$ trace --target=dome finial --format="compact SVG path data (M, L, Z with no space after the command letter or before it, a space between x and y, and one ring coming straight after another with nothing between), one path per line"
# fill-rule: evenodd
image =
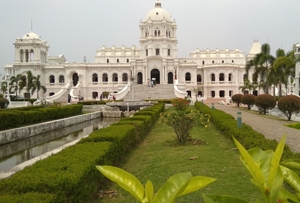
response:
M161 4L159 0L157 0L155 4L156 9L157 8L161 8Z

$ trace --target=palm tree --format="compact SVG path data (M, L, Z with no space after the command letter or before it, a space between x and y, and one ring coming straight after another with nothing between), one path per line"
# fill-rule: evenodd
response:
M31 71L27 71L26 74L27 74L26 78L25 89L26 90L25 97L30 98L30 91L33 87L34 86L33 81L35 77L32 73Z
M25 86L26 81L26 77L24 75L20 74L16 75L18 76L12 76L10 79L10 92L13 88L15 90L12 92L16 93L16 98L18 94L18 90L20 95L20 93Z
M43 95L47 90L47 88L45 86L41 85L40 79L40 75L38 75L31 81L33 82L33 86L31 90L31 94L33 95L36 90L37 92L37 99L39 99L39 91L42 90L43 90Z
M275 87L275 85L279 87L279 97L283 96L282 95L282 85L285 85L286 89L288 85L288 78L293 75L295 71L294 70L296 62L293 52L294 51L288 52L286 55L283 49L278 49L276 52L276 59L273 64L272 67L271 71L269 76L271 80L274 84Z
M268 93L268 90L270 85L267 79L270 69L275 59L270 53L270 45L266 43L264 44L263 44L261 48L261 52L255 55L253 59L248 62L247 61L246 68L247 73L250 69L250 68L254 67L254 76L253 80L257 82L264 90L265 93Z
M3 94L4 96L7 90L7 81L3 81L1 84L1 90Z

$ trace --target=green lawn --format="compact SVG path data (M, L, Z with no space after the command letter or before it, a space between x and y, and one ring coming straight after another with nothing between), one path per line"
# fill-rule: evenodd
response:
M151 180L154 186L155 192L163 185L168 178L177 173L190 171L193 175L217 178L217 180L203 189L177 199L176 203L190 203L203 202L202 193L209 194L224 194L237 196L252 202L261 197L259 191L250 181L250 176L242 164L239 159L239 154L232 140L227 139L211 125L207 128L202 128L198 127L192 130L192 138L199 140L198 144L190 144L183 146L175 145L172 136L175 135L172 128L162 123L158 122L140 145L130 153L121 168L133 174L145 185L147 180ZM91 200L90 202L113 203L129 203L138 202L130 194L124 191L116 184L112 184L106 191L116 191L112 196L106 195L100 198ZM189 157L199 157L191 161Z

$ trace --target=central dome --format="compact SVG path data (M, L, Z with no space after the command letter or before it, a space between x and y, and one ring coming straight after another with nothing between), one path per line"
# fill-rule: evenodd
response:
M171 16L166 10L161 8L161 4L158 0L155 4L155 8L154 8L148 12L145 18L145 22L146 21L150 18L152 20L161 20L165 19L167 21L171 21Z
M31 31L32 32L28 33L21 38L23 39L40 39L40 36Z

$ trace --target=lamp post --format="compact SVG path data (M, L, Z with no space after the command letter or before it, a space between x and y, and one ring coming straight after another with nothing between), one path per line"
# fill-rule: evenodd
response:
M237 112L237 124L238 128L241 128L242 126L242 114L239 110L239 112Z

